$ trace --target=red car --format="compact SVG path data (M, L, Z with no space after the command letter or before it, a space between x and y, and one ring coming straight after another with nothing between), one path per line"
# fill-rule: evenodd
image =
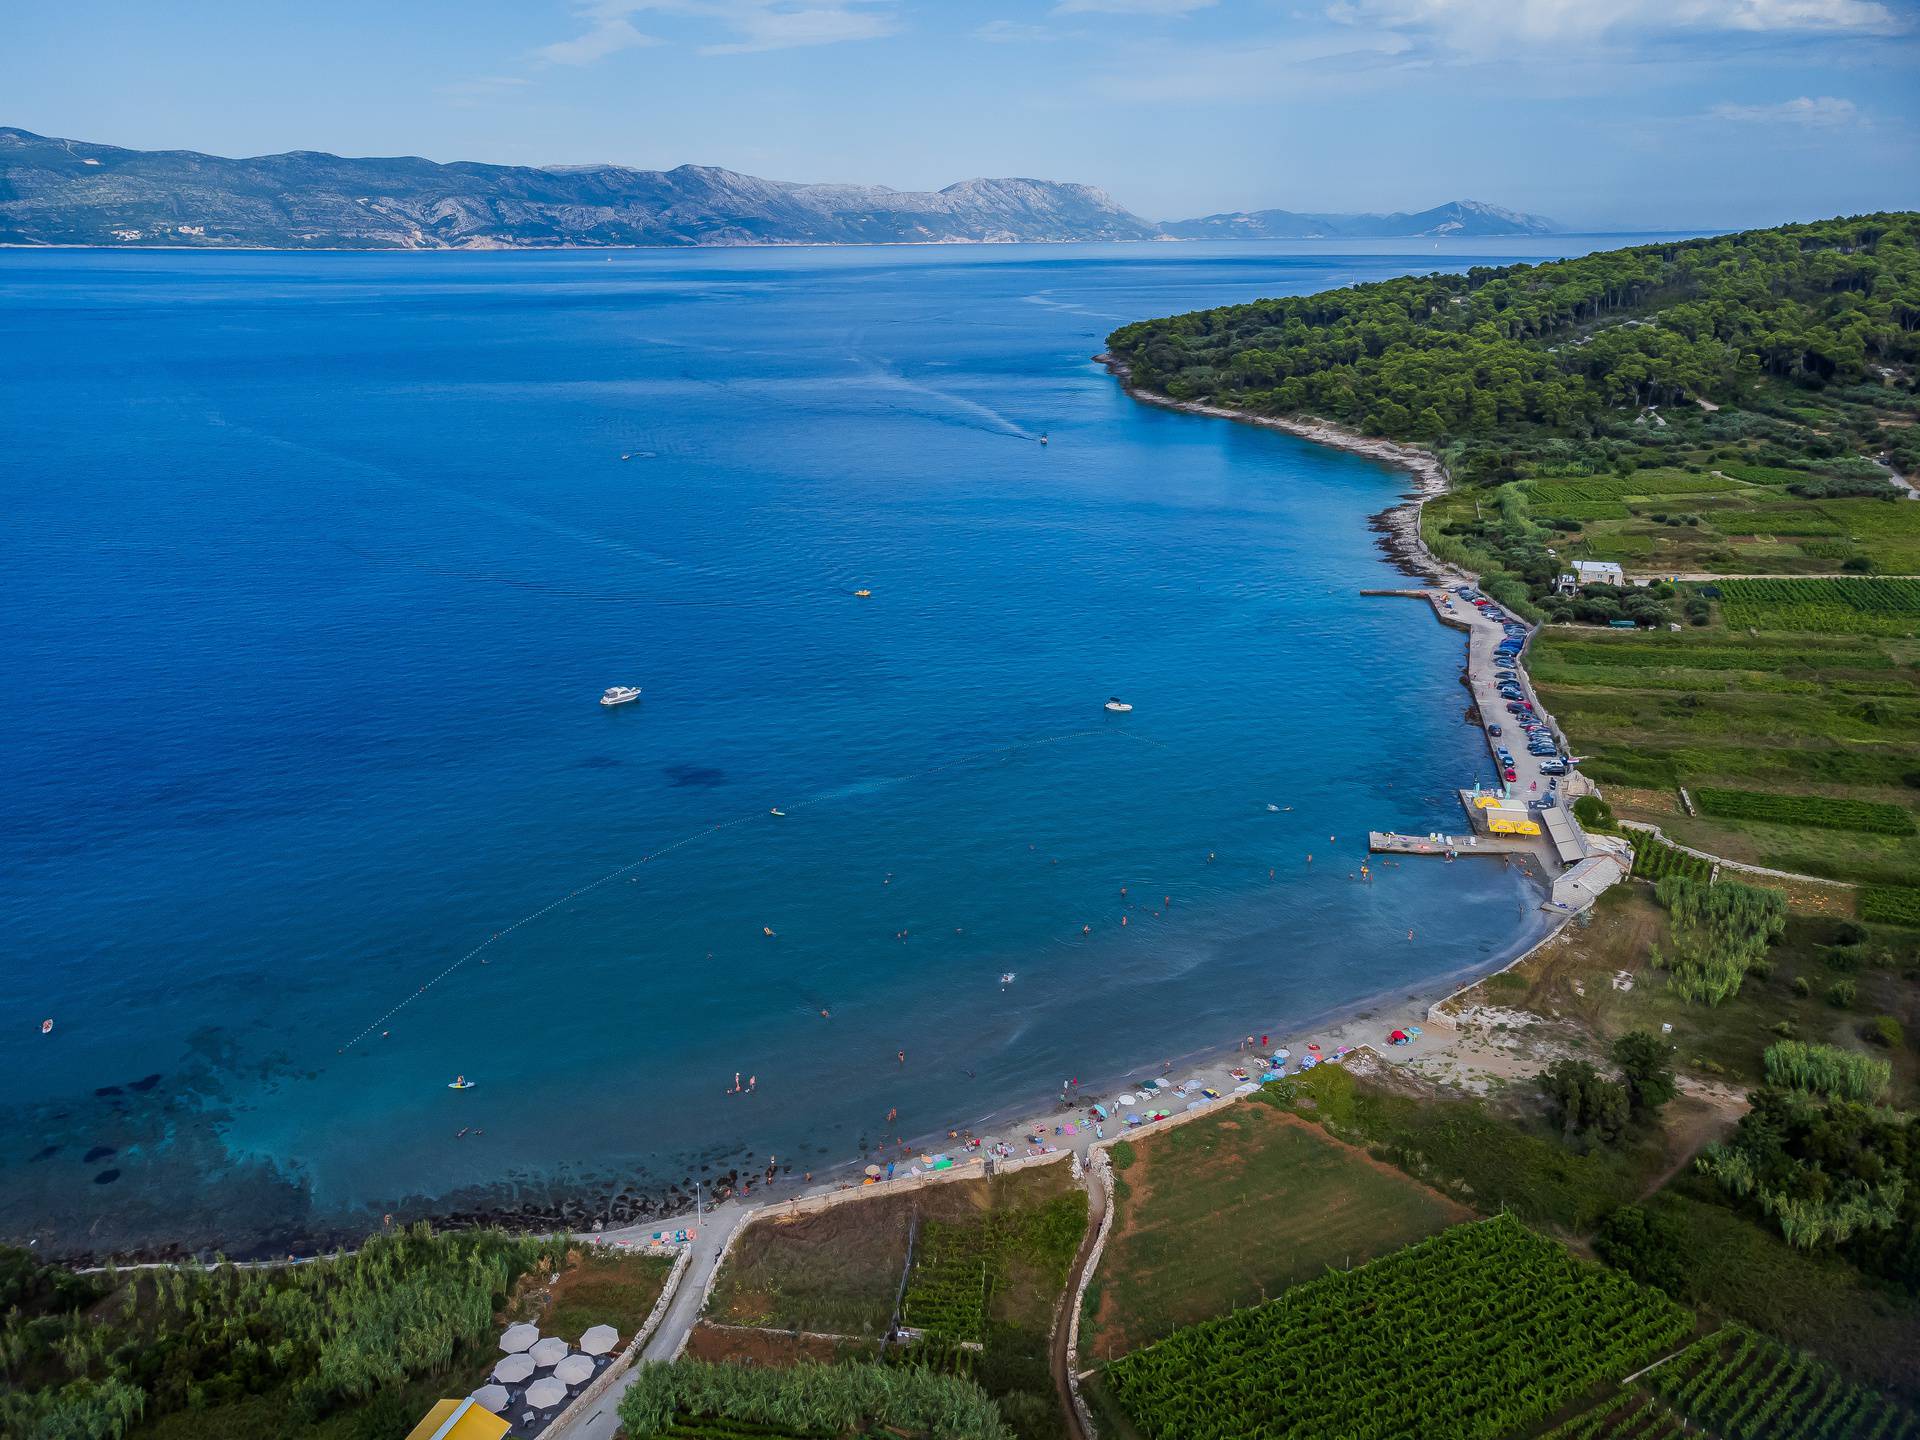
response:
M1515 769L1509 768L1504 771L1504 778L1509 782L1513 782L1517 780L1517 775Z

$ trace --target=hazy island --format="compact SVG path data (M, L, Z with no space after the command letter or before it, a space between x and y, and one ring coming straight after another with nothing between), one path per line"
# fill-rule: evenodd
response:
M1178 239L1459 237L1544 234L1558 228L1548 221L1472 201L1456 201L1414 214L1346 215L1266 211L1161 225L1135 216L1094 186L1024 178L971 179L929 193L853 184L795 184L697 164L657 172L613 165L537 167L435 162L416 157L347 158L310 150L240 159L183 151L140 151L0 127L0 245L91 245L119 247L438 250L569 247L1144 241Z

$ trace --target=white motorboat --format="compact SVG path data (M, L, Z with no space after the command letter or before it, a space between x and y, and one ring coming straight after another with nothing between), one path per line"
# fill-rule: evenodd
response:
M1104 707L1107 711L1115 713L1129 713L1134 709L1131 704L1123 701L1116 697L1110 697L1105 703Z
M641 698L642 691L640 687L630 686L614 686L607 689L601 697L599 703L603 706L610 707L628 704Z

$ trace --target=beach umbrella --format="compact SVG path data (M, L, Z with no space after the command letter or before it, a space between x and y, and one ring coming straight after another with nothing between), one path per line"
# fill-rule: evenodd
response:
M534 1363L538 1368L545 1369L553 1367L566 1357L569 1348L564 1340L558 1337L548 1337L537 1342L532 1348L530 1353Z
M618 1333L611 1325L601 1324L588 1329L581 1337L578 1348L587 1355L602 1355L611 1351L618 1342Z
M1116 1106L1126 1106L1138 1103L1138 1096L1131 1093L1125 1093L1117 1097L1115 1102Z
M580 1385L591 1379L594 1373L594 1364L588 1356L581 1354L572 1354L561 1360L554 1370L553 1377L569 1387Z
M509 1354L527 1351L540 1337L536 1326L524 1322L509 1326L502 1335L499 1343L502 1350Z
M882 1173L881 1167L877 1165L870 1165L865 1168L865 1174L869 1177L878 1178Z
M536 1367L531 1356L523 1353L507 1356L495 1365L491 1376L495 1381L510 1385L523 1383L530 1378Z
M528 1389L524 1397L527 1404L537 1409L548 1409L564 1403L568 1396L567 1387L553 1377L547 1377L535 1382Z
M504 1411L509 1402L509 1393L504 1386L497 1384L487 1384L473 1391L470 1398L481 1408L497 1415Z

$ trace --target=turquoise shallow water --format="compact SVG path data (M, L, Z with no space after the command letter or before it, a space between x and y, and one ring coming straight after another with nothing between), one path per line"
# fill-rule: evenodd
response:
M9 695L0 853L6 980L0 1015L0 1233L68 1245L220 1241L238 1251L381 1214L674 1181L776 1154L816 1169L854 1158L892 1126L921 1135L1087 1080L1485 965L1529 933L1537 897L1500 864L1389 867L1354 881L1367 827L1425 830L1457 821L1446 787L1488 774L1459 689L1460 643L1407 603L1354 594L1395 579L1364 523L1403 489L1384 468L1276 434L1137 406L1087 357L1125 319L1483 257L1148 246L437 256L0 254L0 437L6 448L0 665ZM642 703L608 712L594 700L611 683L642 684ZM759 1078L753 1097L726 1096L736 1070Z

